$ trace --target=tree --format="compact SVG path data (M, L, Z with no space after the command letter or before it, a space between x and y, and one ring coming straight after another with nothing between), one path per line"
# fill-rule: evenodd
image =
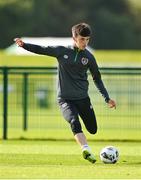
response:
M98 49L137 49L141 48L141 32L140 19L138 15L134 13L129 3L129 0L69 0L29 0L11 0L3 1L5 0L0 0L0 27L1 41L0 48L6 47L11 44L14 37L27 36L32 36L36 37L43 36L71 36L71 28L73 24L85 21L91 25L93 31L92 40L90 43L92 46Z

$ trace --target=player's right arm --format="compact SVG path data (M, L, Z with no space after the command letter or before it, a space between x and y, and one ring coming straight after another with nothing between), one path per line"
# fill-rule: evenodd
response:
M15 42L18 46L23 48L28 51L38 54L51 56L56 57L58 57L60 53L61 52L63 47L62 46L52 47L54 46L50 46L44 47L46 46L41 46L33 44L26 43L21 40L23 39L17 38L13 40L15 41Z
M23 39L17 38L14 39L14 40L16 44L20 47L23 47L24 43L22 40Z

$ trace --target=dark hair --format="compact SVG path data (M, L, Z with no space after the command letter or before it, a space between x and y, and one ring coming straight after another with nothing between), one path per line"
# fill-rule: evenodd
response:
M74 25L72 28L72 35L75 37L79 35L83 36L84 37L90 36L91 34L91 29L89 25L85 23L81 23Z

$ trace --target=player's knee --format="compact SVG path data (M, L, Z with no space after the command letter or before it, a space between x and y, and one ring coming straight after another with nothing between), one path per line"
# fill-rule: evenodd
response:
M82 131L81 125L79 121L80 120L72 119L70 122L71 127L73 134L81 133Z
M89 129L88 130L91 135L92 134L96 134L97 132L97 127Z

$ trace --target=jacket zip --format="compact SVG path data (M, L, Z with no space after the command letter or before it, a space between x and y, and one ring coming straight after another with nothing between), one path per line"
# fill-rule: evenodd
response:
M75 55L74 62L76 62L79 52L79 50L78 50Z

